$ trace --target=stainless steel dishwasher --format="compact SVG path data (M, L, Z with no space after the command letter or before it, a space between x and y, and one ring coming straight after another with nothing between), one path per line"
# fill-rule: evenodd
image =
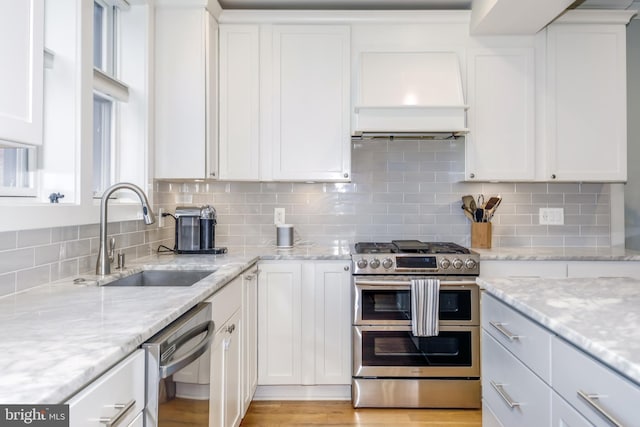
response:
M177 418L181 418L181 411L197 414L197 418L192 425L196 426L208 426L209 414L209 400L190 401L190 399L176 398L175 384L173 376L203 356L208 364L207 350L211 348L215 332L210 303L201 303L180 317L154 336L142 346L146 352L146 390L145 427L160 427L168 425Z

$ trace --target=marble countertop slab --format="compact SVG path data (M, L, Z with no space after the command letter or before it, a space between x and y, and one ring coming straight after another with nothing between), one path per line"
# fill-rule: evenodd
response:
M624 278L535 279L531 278L477 278L478 284L488 292L546 327L566 340L620 373L640 386L640 279Z
M131 263L125 271L115 273L104 279L92 274L84 274L0 298L0 365L2 369L0 376L0 404L22 403L30 404L63 402L191 308L214 293L259 259L296 259L301 260L350 259L349 252L338 247L312 246L285 250L265 248L242 250L231 247L226 255L186 255L158 254ZM216 270L212 274L189 287L112 287L99 285L138 272L144 269L197 270ZM83 280L79 283L73 283L78 278Z
M572 247L544 248L523 248L519 247L515 248L500 247L500 248L485 249L469 248L479 254L481 261L492 260L505 260L538 261L545 260L550 261L554 260L561 261L640 261L640 251L635 251L623 248L608 247L600 248L577 248Z

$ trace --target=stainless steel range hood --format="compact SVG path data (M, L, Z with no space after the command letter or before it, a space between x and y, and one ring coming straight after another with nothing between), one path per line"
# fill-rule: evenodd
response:
M353 136L360 139L390 137L399 138L444 139L456 138L467 133L465 112L468 107L464 102L464 97L458 57L455 52L364 52L359 56L359 80L357 101L354 111L355 115Z

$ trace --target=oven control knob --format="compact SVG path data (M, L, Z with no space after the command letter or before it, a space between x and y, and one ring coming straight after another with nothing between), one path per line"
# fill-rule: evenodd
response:
M477 266L477 262L473 259L467 259L465 262L465 267L470 270L472 270L476 268Z
M392 267L393 266L393 262L392 259L388 258L385 258L382 262L382 266L386 269L388 269Z
M463 261L458 258L457 258L452 261L452 264L455 269L461 269L463 265Z
M448 269L450 267L451 263L449 259L445 258L443 258L440 262L440 268L442 268L444 270Z
M380 261L376 258L375 258L369 262L369 266L374 269L378 268L380 265Z
M368 263L366 259L363 258L357 261L357 267L361 269L367 268L366 267Z

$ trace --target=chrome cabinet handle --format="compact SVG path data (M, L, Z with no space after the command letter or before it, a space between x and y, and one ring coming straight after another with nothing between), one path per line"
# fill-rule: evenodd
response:
M113 405L113 407L120 410L113 416L108 418L104 417L99 418L99 422L107 427L115 426L121 422L128 411L132 409L136 405L136 400L134 399L125 404L117 404Z
M344 271L348 272L350 269L350 267L349 266L345 266L344 269Z
M489 381L492 386L504 401L510 408L519 407L521 404L518 402L513 401L513 400L504 389L504 384L495 383L494 381Z
M254 279L254 275L250 274L249 274L245 276L245 280L246 280L250 281Z
M226 331L230 334L234 332L236 327L235 324L231 324L233 325L228 326Z
M503 323L490 321L490 325L494 327L496 329L509 340L512 341L516 340L522 337L523 336L513 334L508 330L505 328Z
M612 425L618 427L623 427L623 424L618 421L605 409L596 401L602 396L595 394L588 394L582 390L578 390L577 395L602 416Z

